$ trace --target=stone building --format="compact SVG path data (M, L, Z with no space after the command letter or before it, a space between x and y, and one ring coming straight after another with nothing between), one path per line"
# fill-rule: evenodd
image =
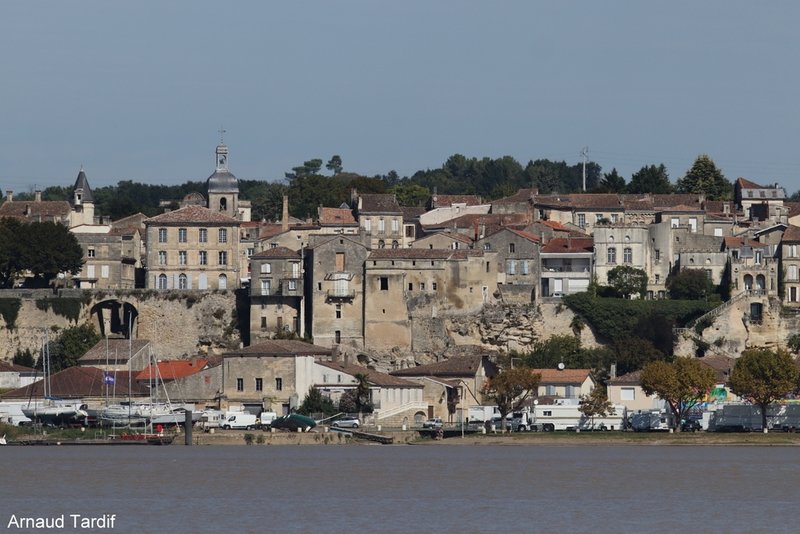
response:
M497 253L496 260L497 284L520 285L535 288L538 284L539 255L541 239L537 236L528 232L511 228L501 228L477 241L474 248L487 252L492 251Z
M365 297L364 278L364 266L369 250L359 239L359 236L335 235L313 236L305 255L307 332L312 336L315 344L327 347L341 344L357 348L364 348L364 302Z
M369 247L373 249L388 248L402 248L406 246L402 210L393 194L358 194L353 190L355 210L358 220L360 231L371 237Z
M540 281L541 287L538 293L543 297L558 297L587 290L594 271L594 265L593 238L575 238L569 237L553 239L541 247L540 254L541 261L540 274Z
M800 227L794 226L789 226L783 234L780 251L780 256L781 268L784 279L784 288L783 303L787 305L794 306L800 305Z
M222 375L222 404L226 406L230 404L241 404L249 411L258 412L262 410L275 412L281 415L287 415L291 409L298 407L314 383L314 359L329 359L331 353L330 349L294 340L270 340L223 354Z
M145 221L147 249L147 287L151 289L230 289L239 287L241 273L239 247L239 220L223 213L199 206L189 206L150 218Z
M284 247L276 247L259 252L251 257L252 270L250 288L250 337L251 343L270 338L279 333L293 332L303 338L304 332L304 284L301 253Z
M540 374L541 376L537 391L537 397L544 397L574 399L578 399L582 396L588 396L594 388L596 384L591 375L591 369L532 369L532 373Z
M131 289L136 287L136 271L139 261L141 245L138 229L130 231L124 229L114 230L110 229L107 233L76 233L75 236L83 251L83 263L81 271L72 278L78 288L123 289Z

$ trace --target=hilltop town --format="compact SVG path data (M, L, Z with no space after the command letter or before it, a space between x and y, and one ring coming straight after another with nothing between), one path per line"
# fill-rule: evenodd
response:
M670 298L670 278L684 271L697 271L727 293L700 317L676 329L671 352L680 356L707 355L723 378L740 352L751 346L785 347L795 329L800 300L800 202L790 202L779 184L759 185L741 177L735 182L733 200L711 200L700 194L610 193L542 194L528 187L500 199L486 200L476 195L431 195L424 207L401 207L395 195L352 192L350 201L338 206L319 206L313 220L297 220L289 216L289 198L284 196L280 221L251 220L251 203L239 197L238 181L228 167L228 147L221 142L215 149L215 167L203 190L191 193L157 216L133 215L116 221L95 216L94 195L82 168L74 185L72 201L16 200L10 190L0 208L0 217L67 225L83 251L81 271L64 277L54 289L4 290L1 298L18 299L25 316L3 327L8 361L20 346L36 347L39 338L22 335L57 319L60 328L77 323L91 323L105 340L86 353L63 381L89 387L81 397L102 396L103 377L109 372L138 373L127 394L144 395L146 390L134 387L153 365L187 401L209 404L236 404L289 413L312 387L336 398L366 376L378 416L385 422L451 416L469 404L480 404L483 384L497 369L498 358L524 352L554 335L574 335L587 347L611 342L562 303L569 296L611 285L614 270L624 266L644 273L647 282L629 298L654 302ZM595 379L581 369L546 375L540 394L572 398L589 393ZM47 309L56 299L82 299L82 310L65 320ZM36 373L4 363L26 387ZM156 349L159 364L138 355Z

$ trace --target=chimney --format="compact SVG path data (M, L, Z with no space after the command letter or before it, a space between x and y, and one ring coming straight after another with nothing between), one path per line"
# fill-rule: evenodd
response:
M283 195L282 221L282 231L288 231L289 227L289 214L288 199L288 195Z
M41 196L42 194L41 190L36 190L35 193L35 201L37 202L41 202L42 200Z
M615 379L617 375L617 368L616 363L611 363L610 368L609 375L610 379Z
M11 190L7 190L6 193L6 201L8 202L12 202L13 200L13 191Z

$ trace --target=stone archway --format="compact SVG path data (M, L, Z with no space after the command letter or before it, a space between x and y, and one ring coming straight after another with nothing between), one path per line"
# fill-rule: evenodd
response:
M101 337L119 337L137 339L138 317L139 313L136 307L131 303L114 299L99 302L92 306L90 314L94 319Z

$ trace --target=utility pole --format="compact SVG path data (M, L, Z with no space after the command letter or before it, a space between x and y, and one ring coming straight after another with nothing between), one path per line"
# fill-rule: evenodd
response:
M586 193L586 166L588 154L588 146L584 146L581 150L581 155L583 159L582 182L582 191Z

